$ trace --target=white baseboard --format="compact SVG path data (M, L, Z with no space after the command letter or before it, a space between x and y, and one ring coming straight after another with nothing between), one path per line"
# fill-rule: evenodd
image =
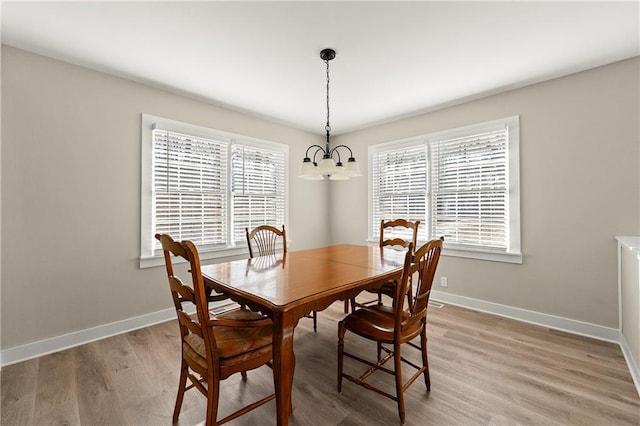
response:
M6 349L0 351L0 367L6 366L81 345L95 341L167 321L177 318L175 308L167 309L86 329ZM211 303L210 307L212 311L221 311L234 303L227 300ZM185 311L190 314L195 313L195 307Z
M102 325L30 343L23 345L10 348L0 351L0 357L3 367L9 365L59 351L130 331L142 328L176 318L176 312L174 308L171 308L160 311Z
M628 366L638 394L640 397L640 371L637 360L635 360L623 334L622 334L620 338L620 346Z
M620 334L619 330L594 324L538 312L485 301L433 290L431 293L431 298L437 301L446 303L521 321L563 331L596 339L616 343L620 343Z

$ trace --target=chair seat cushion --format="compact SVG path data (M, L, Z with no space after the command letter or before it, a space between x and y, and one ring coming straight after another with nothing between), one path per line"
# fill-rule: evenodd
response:
M389 343L393 342L394 336L394 328L395 314L392 307L385 305L374 305L365 307L357 310L349 315L343 320L346 329L368 339ZM420 322L408 328L401 331L403 337L415 337L420 331ZM403 321L407 319L409 315L406 311L403 311L402 316Z
M216 315L212 315L212 317L219 318L238 320L258 320L264 318L262 314L255 312L245 308L239 308Z
M196 345L200 345L204 349L204 343L200 337L196 335L190 334L185 340L183 346L185 361L186 359L188 365L204 376L208 368L206 358L194 350L187 339L196 341L199 340L203 343L196 342ZM272 356L272 349L271 345L267 345L229 358L220 358L219 363L221 368L243 363L266 356L269 360Z
M386 282L379 288L375 289L370 289L364 290L370 293L378 294L379 293L384 294L388 296L393 297L395 293L395 288L397 284L395 280L391 280Z
M234 364L261 356L267 352L271 352L272 334L272 326L259 326L237 327L219 326L213 328L220 364L229 363ZM185 337L183 346L185 357L194 362L204 369L207 369L205 341L199 336L191 333ZM218 315L218 318L240 320L261 319L262 315L248 310L240 309Z

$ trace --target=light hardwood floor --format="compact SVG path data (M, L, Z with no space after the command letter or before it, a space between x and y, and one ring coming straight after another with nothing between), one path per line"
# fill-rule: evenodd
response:
M429 353L432 389L428 394L421 379L415 382L406 394L407 425L640 425L640 402L619 346L452 306L439 308L429 307ZM117 336L3 368L1 372L1 425L170 425L177 384L180 354L177 322L169 322ZM318 333L313 333L310 320L303 318L296 329L295 350L297 361L294 383L292 425L398 425L396 403L348 382L344 382L342 395L336 392L336 364L337 322L342 316L342 303L337 303L318 315ZM273 388L271 370L264 367L250 372L246 383L238 375L223 382L220 408L223 415L270 392ZM196 391L186 393L179 425L202 424L205 416L204 398ZM242 425L275 425L275 404L272 402L229 424ZM349 333L344 341L347 348L357 346L375 357L375 346ZM355 363L345 360L345 371L357 372ZM393 391L391 377L383 374L378 383L387 383ZM407 349L408 357L418 360L418 353Z

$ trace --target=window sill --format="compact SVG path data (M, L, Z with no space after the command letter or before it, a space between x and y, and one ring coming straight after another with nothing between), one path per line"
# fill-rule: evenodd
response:
M474 259L509 263L522 264L522 253L501 253L486 251L463 249L459 249L447 248L445 247L442 252L443 256L457 257Z
M199 256L201 261L214 260L218 260L222 261L233 260L240 258L249 258L248 250L245 246L240 248L230 248L206 251L199 251ZM139 268L141 269L160 266L164 266L164 256L161 254L156 256L140 257L139 260ZM186 260L178 257L172 259L174 264L182 263L186 263Z
M454 248L446 248L447 243L445 239L445 244L441 255L446 256L466 258L481 260L501 262L507 263L522 264L522 253L512 253L494 252L486 250L481 250ZM367 239L368 245L378 245L379 240ZM427 242L425 241L418 241L418 247Z

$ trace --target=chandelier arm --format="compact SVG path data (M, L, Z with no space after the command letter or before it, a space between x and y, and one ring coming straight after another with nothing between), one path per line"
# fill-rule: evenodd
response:
M333 157L334 152L337 155L338 159L338 163L341 163L341 157L339 151L336 150L337 146L336 148L333 148L330 152L330 157Z
M333 155L333 152L337 150L339 148L346 148L349 152L350 159L351 158L353 158L353 154L352 149L345 145L339 145L335 147L331 150L331 155Z
M314 147L317 147L316 151L314 152L313 159L313 163L316 164L317 164L316 160L316 156L318 152L323 152L323 158L326 154L326 153L324 149L318 145L313 145L309 148L316 146Z
M305 155L308 159L309 155L309 150L310 150L315 147L316 148L317 148L316 152L314 153L314 157L315 159L315 154L317 154L318 150L322 150L324 154L325 153L325 149L319 145L314 144L314 145L309 146L306 151Z

